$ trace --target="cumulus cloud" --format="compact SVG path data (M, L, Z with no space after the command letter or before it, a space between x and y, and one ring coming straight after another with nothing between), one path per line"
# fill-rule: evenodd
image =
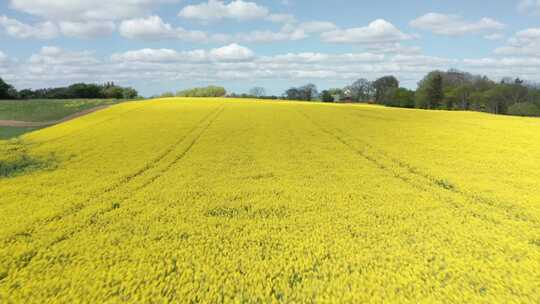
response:
M540 28L529 28L518 32L512 37L508 41L507 45L502 47L497 48L494 52L499 55L527 56L536 57L540 57Z
M383 44L399 42L399 41L411 39L412 37L402 32L388 21L381 19L377 19L369 24L368 26L355 28L343 29L338 29L326 32L323 32L321 36L323 41L331 43L370 44L374 43L377 44Z
M308 81L341 81L345 84L361 77L371 79L389 74L395 75L401 80L412 85L432 69L463 68L472 72L486 72L490 75L514 75L534 80L540 65L540 58L535 59L511 57L503 58L486 58L461 60L418 54L384 54L377 52L339 53L305 52L258 56L250 49L235 43L216 48L180 51L169 48L155 49L146 48L113 54L108 58L99 58L91 51L70 51L54 46L44 47L25 61L17 62L8 65L1 63L9 60L4 53L0 53L0 69L9 81L20 87L42 87L67 84L79 81L94 82L112 81L140 86L152 81L157 83L174 81L199 82L254 81L283 81L287 83L304 83Z
M467 34L473 34L503 30L506 26L504 24L490 18L485 17L475 22L466 21L460 15L450 15L431 12L411 21L410 24L411 26L419 29L426 30L438 35L453 36L459 36Z
M154 6L165 3L170 3L179 2L179 0L125 0L103 1L73 0L10 0L10 6L17 10L47 19L52 20L78 21L101 20L118 20L142 16L148 14Z
M271 14L266 17L266 20L277 23L282 23L289 24L296 23L296 19L293 15L289 14Z
M199 62L208 62L212 61L225 62L233 62L248 61L254 58L254 52L246 47L234 43L222 47L209 50L196 50L179 52L171 49L145 49L129 51L124 53L119 53L111 55L111 60L115 62L129 61L130 62L152 62L156 63L179 62L188 62L192 63Z
M311 21L309 22L305 22L300 24L299 28L303 30L307 33L313 33L326 32L331 31L337 29L337 27L334 23L325 21Z
M158 16L150 16L145 18L130 19L122 21L119 27L119 31L122 36L131 39L155 40L174 39L200 43L225 43L232 42L265 43L281 41L293 41L303 39L307 37L306 33L300 28L294 26L284 25L280 31L272 31L268 30L262 31L253 31L233 34L217 33L212 34L201 31L195 31L187 30L181 27L174 27L170 24L165 22Z
M163 63L180 62L178 61L189 62L203 62L208 60L207 52L203 50L199 50L180 52L170 49L155 49L145 48L145 49L126 51L128 52L112 54L111 59L114 62L132 62Z
M208 2L193 5L189 5L183 8L178 14L181 17L188 19L193 19L205 21L215 21L224 19L243 20L250 20L264 18L269 15L269 11L266 7L258 5L254 2L250 2L241 0L235 0L227 4L223 1L217 0L208 0Z
M220 48L212 49L209 53L210 57L219 61L241 61L248 60L254 57L253 51L247 48L234 43Z
M116 28L115 22L107 21L94 21L82 22L63 21L59 22L60 30L62 34L68 37L85 38L94 38L103 36L107 36L112 34Z
M8 35L16 38L27 39L51 39L57 37L59 33L57 26L53 23L48 21L32 25L21 22L15 19L9 18L5 16L0 16L0 25Z
M289 53L280 55L261 57L260 62L277 63L351 63L380 62L385 59L385 55L369 53L368 52L362 53L329 54L309 52L302 53Z
M518 12L519 12L523 14L540 15L540 0L520 0L517 7Z
M297 28L284 26L280 31L253 31L245 33L237 34L235 36L237 40L245 42L254 42L265 43L283 41L292 41L301 40L307 38L307 36L304 30Z
M497 41L495 40L500 40L504 39L505 36L503 34L496 33L492 34L484 35L483 38L488 40Z
M31 56L29 59L29 63L36 65L50 65L63 66L68 65L81 66L94 65L100 61L93 57L93 53L88 51L76 52L69 52L61 48L54 46L46 46L41 48L40 52Z
M186 30L180 27L174 27L170 24L166 23L158 16L148 16L150 17L125 20L121 22L119 29L120 34L124 37L131 39L156 40L165 39L177 39L196 42L207 42L210 38L207 33L200 31L192 31Z

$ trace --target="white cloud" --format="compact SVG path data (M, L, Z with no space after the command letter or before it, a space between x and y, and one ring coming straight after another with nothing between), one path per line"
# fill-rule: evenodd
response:
M506 26L498 21L485 17L475 22L471 22L464 20L460 15L451 15L435 13L431 12L411 21L410 24L413 27L429 31L435 34L449 36L459 36L467 34L475 34L479 33L503 30Z
M301 40L307 38L306 33L302 29L298 29L294 28L285 27L278 32L270 31L254 31L235 35L236 40L240 40L246 42L254 42L265 43L283 41L294 41Z
M0 67L3 67L7 65L9 61L8 56L4 53L1 51L0 52Z
M209 50L196 50L180 52L170 49L145 49L130 51L123 53L119 53L111 55L111 61L116 62L166 63L177 62L182 62L199 63L215 61L216 62L236 62L249 61L255 57L253 51L248 48L233 43L229 45Z
M484 35L483 38L488 40L497 41L495 40L500 40L504 39L505 36L502 34L495 33L493 34Z
M526 14L539 15L540 13L540 0L521 0L518 4L517 8L519 13Z
M508 68L512 69L514 68L527 67L531 68L532 67L536 68L540 67L540 58L521 58L509 57L507 58L492 58L470 59L463 59L464 63L468 66L475 67L479 67L493 69Z
M283 26L280 31L254 31L232 34L217 33L213 34L201 31L192 31L179 27L174 27L170 24L165 22L158 16L150 16L145 18L131 19L122 21L119 27L119 31L122 36L131 39L156 40L175 39L200 43L207 43L211 42L218 43L238 42L259 43L265 43L281 41L293 41L303 39L307 37L306 33L301 29L288 25Z
M335 54L328 54L320 53L307 52L303 53L289 53L281 55L263 57L259 60L263 62L278 63L346 63L357 62L355 63L364 62L379 62L385 59L385 56L381 54L365 53L357 53Z
M429 66L431 69L442 66L447 66L457 62L454 60L444 58L432 56L418 55L402 55L400 54L393 57L391 61L393 63L398 63L403 65L412 66Z
M511 38L508 40L508 44L505 46L497 48L494 52L499 55L527 56L536 57L540 57L540 28L530 28L518 32Z
M345 43L368 44L374 43L379 44L395 43L404 40L410 39L412 37L402 32L392 24L382 19L377 19L365 27L342 29L338 29L331 31L323 32L321 36L323 41L331 43Z
M337 27L334 23L325 21L313 21L309 22L301 23L299 27L307 33L315 33L331 31L337 29Z
M180 0L121 0L99 1L77 0L10 0L11 7L20 11L51 20L78 21L101 20L118 20L142 16L148 14L154 6L164 3L173 3Z
M54 38L58 36L58 29L56 25L49 21L35 24L31 25L23 23L15 19L9 18L5 16L0 16L0 26L4 28L5 32L10 36L17 38L26 39L50 39Z
M293 15L289 14L271 14L266 17L266 20L277 23L280 23L291 24L296 22L296 18Z
M186 6L179 12L178 16L188 19L195 19L205 21L215 21L224 19L245 20L250 20L267 17L269 14L269 10L265 7L259 5L254 2L250 2L241 0L235 0L227 4L223 1L217 0L208 0L208 2L204 2L199 4Z
M146 49L128 51L123 53L116 53L111 56L111 60L114 62L137 62L156 63L185 62L203 62L209 60L206 50L199 50L180 52L170 49L154 49L144 48Z
M209 53L211 58L220 61L243 61L248 60L254 57L253 51L247 48L234 43L220 48L212 49Z
M392 54L413 55L418 55L422 53L421 47L415 46L405 46L400 43L395 42L397 43L380 44L366 45L365 48L370 51L379 53L388 54Z
M112 34L116 28L115 22L107 21L93 21L83 22L61 21L59 23L60 29L63 35L70 37L85 38L93 38L103 36L107 36Z
M148 16L150 17L135 19L125 20L120 24L119 31L122 36L131 39L156 40L163 39L177 39L196 42L206 42L210 39L207 33L200 31L192 31L186 30L180 27L175 28L171 25L165 22L158 16Z
M269 56L257 56L252 50L237 44L230 44L223 47L211 49L197 49L186 51L180 51L172 49L140 49L114 54L108 59L98 59L92 51L71 52L57 47L45 47L26 61L5 64L7 56L0 52L0 70L6 78L19 87L43 87L68 84L79 81L94 82L114 81L120 83L129 83L137 87L143 86L149 82L164 83L180 81L184 83L200 82L225 84L229 81L281 81L291 85L320 80L347 83L361 77L371 79L390 74L396 75L400 80L412 85L432 69L447 69L451 67L461 68L473 72L487 73L495 77L507 75L513 75L533 80L538 79L537 72L540 65L540 58L532 59L527 57L487 58L458 60L420 54L386 54L369 52L349 53L326 53L316 52L288 53Z
M67 66L65 65L81 66L94 65L100 61L93 57L93 53L88 51L76 52L69 52L62 49L58 47L52 46L46 46L41 48L40 53L32 55L29 59L29 63L33 65L44 65Z

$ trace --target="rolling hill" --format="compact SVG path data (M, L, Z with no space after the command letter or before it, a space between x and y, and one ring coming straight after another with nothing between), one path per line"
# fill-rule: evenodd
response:
M0 303L75 302L79 300L96 303L135 302L330 302L353 303L390 301L427 302L540 302L540 257L540 119L499 116L469 112L428 111L388 108L379 106L216 99L171 99L124 103L8 141L0 142Z

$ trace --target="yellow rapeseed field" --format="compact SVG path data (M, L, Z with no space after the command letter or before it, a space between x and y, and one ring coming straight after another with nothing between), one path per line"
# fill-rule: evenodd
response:
M19 139L0 142L0 161L5 165L0 180L0 303L222 303L360 303L371 302L540 303L540 120L464 112L425 111L370 106L221 99L160 99L120 104L84 117L28 134Z

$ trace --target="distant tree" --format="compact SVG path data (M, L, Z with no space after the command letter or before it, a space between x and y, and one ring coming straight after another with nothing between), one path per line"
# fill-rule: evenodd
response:
M525 116L540 116L540 107L537 105L533 103L528 102L525 102L521 103L516 103L512 105L508 108L508 114L510 115Z
M390 88L385 94L384 100L383 98L382 103L383 105L395 107L414 108L415 106L414 95L415 95L414 91L403 88Z
M168 98L173 97L176 95L172 92L168 91L169 92L165 92L160 95L161 98Z
M442 103L444 99L444 95L442 77L441 73L435 73L433 77L429 80L426 93L428 101L428 108L438 108Z
M34 92L30 89L24 89L20 91L19 92L19 98L22 99L30 99L34 98Z
M361 102L365 102L369 101L373 98L374 92L374 88L373 83L366 79L362 78L357 80L352 84L346 88L347 91L352 101Z
M330 88L332 89L328 89L329 93L333 96L334 100L334 101L343 99L344 97L344 90L339 88Z
M305 85L298 88L298 89L300 92L301 97L300 100L303 100L310 101L316 98L318 95L317 87L313 84L310 83L310 84Z
M14 87L5 82L1 77L0 80L0 99L16 99L18 94Z
M294 88L290 88L284 93L284 97L289 100L301 100L301 94L300 89L292 87Z
M183 97L222 97L226 95L227 93L225 88L218 86L208 86L206 87L194 88L181 91L177 92L176 96Z
M104 97L104 98L113 99L120 99L124 98L124 89L120 87L114 86L109 86L105 88L102 93Z
M258 98L266 95L266 90L262 87L254 87L250 89L249 94L250 95Z
M399 82L396 77L389 75L391 76L385 76L380 78L373 82L373 85L375 93L375 102L380 103L382 103L385 96L389 91L390 90L399 88Z
M127 87L123 89L123 98L126 99L134 99L138 97L138 91L130 87Z
M323 90L321 93L321 100L324 102L334 102L334 96L327 90Z

